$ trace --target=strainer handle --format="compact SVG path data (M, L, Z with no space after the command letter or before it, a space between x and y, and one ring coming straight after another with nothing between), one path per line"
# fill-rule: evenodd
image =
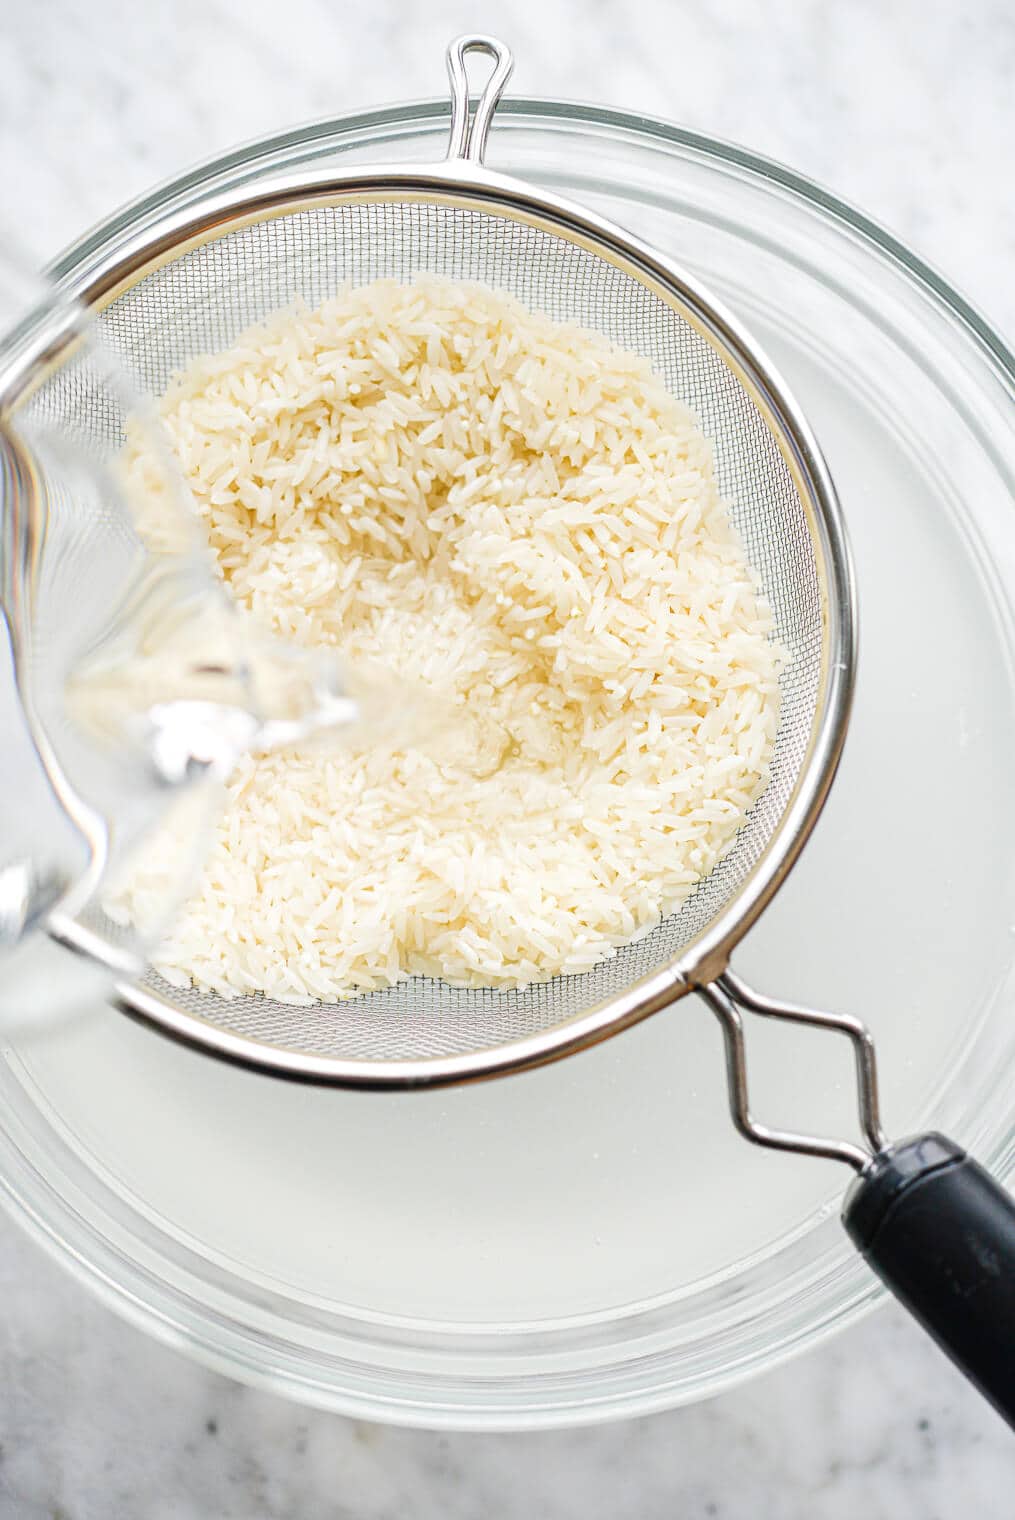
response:
M729 968L715 981L697 989L719 1019L724 1035L731 1114L740 1133L753 1143L773 1149L843 1161L857 1170L842 1211L845 1229L872 1269L1010 1424L1015 1425L1015 1199L956 1144L935 1132L889 1145L880 1123L875 1049L869 1029L859 1018L788 1004L755 992ZM744 1012L845 1035L853 1046L857 1076L858 1117L866 1148L851 1141L794 1132L759 1122L749 1105Z
M1009 1423L1015 1426L1015 1200L960 1147L940 1134L930 1133L900 1143L880 1152L851 1184L842 1214L846 1230L873 1270Z
M481 165L494 112L513 69L513 57L507 46L494 37L480 34L467 34L457 38L449 45L446 57L451 90L451 133L446 157L449 161L458 160ZM470 98L466 58L468 54L479 52L494 60L494 69L479 96L474 115L470 116Z

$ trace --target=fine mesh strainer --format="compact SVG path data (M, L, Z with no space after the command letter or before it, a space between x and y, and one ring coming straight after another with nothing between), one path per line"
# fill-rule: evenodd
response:
M214 1049L290 1075L367 1085L433 1084L533 1064L612 1032L702 981L703 968L717 969L788 869L825 794L841 745L853 667L853 601L848 556L831 485L803 419L750 341L686 276L615 228L483 169L482 154L495 104L511 67L502 45L479 38L460 41L449 52L455 106L448 160L440 167L259 183L248 199L210 206L190 225L158 228L88 292L104 335L143 392L159 394L172 372L200 354L226 348L243 329L299 296L315 305L345 285L428 273L508 290L529 306L595 330L648 358L672 390L693 408L714 445L719 482L773 608L780 640L791 650L770 784L726 857L680 911L647 937L586 973L515 991L471 991L420 978L349 1001L306 1009L260 997L229 999L171 988L154 974L123 994L125 1003L154 1021ZM470 122L464 57L471 47L491 53L495 70ZM35 403L61 409L75 406L58 372Z
M515 990L464 990L420 977L350 1001L305 1008L256 997L232 999L171 988L154 973L119 989L120 1005L159 1030L208 1052L276 1075L344 1086L400 1088L464 1081L537 1065L584 1048L697 990L722 1022L733 1117L744 1136L762 1145L842 1160L858 1171L845 1210L846 1227L872 1264L1010 1419L1015 1417L1015 1209L1005 1194L957 1146L933 1134L889 1148L880 1127L873 1044L861 1021L780 1004L755 994L729 970L729 955L784 880L820 811L839 759L849 712L855 661L855 602L851 565L834 489L805 420L763 354L706 291L668 259L586 211L484 168L483 155L494 111L512 67L509 52L495 39L469 36L448 50L453 105L448 156L442 165L267 176L129 235L102 264L93 264L76 292L141 390L155 396L192 357L228 346L243 329L298 297L317 304L345 285L429 273L503 289L551 317L577 322L648 358L675 395L692 407L713 443L719 484L774 613L778 638L789 650L771 778L727 854L682 908L651 934L585 973ZM856 1052L862 1144L774 1130L753 1120L748 1103L742 1017L747 1011L844 1032ZM81 396L68 369L57 367L26 403L81 426ZM472 110L465 65L471 51L489 55L494 69ZM86 420L114 453L123 441L115 420L96 413Z

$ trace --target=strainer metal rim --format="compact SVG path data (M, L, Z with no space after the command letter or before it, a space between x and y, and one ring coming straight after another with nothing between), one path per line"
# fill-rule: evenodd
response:
M733 316L680 265L591 211L470 162L460 160L429 166L359 168L347 174L324 169L269 176L260 184L214 194L119 243L113 255L95 260L77 280L72 269L62 271L61 292L100 312L123 290L169 258L256 221L313 206L377 199L435 198L535 221L630 270L664 296L675 292L683 315L718 344L772 429L820 540L828 579L824 587L825 661L809 746L791 796L760 857L735 895L704 931L673 960L611 998L532 1035L474 1052L399 1060L352 1060L291 1050L228 1031L174 1005L142 983L119 983L115 996L119 1008L164 1034L235 1064L300 1081L347 1087L398 1089L463 1083L545 1064L607 1039L723 973L730 953L772 899L799 854L824 804L842 752L851 705L856 665L857 611L854 573L842 515L831 476L804 415L773 366ZM17 372L0 373L0 396L8 397L41 362L53 362L51 333L48 353L29 345L17 354Z

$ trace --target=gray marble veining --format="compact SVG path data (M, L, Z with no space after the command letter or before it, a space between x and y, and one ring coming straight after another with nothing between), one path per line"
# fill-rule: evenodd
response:
M305 1409L202 1370L114 1317L16 1233L0 1248L0 1287L5 1314L0 1340L0 1517L4 1520L220 1520L479 1520L601 1520L795 1520L1008 1519L1012 1511L1015 1454L1011 1434L898 1311L886 1309L840 1340L716 1401L625 1424L533 1435L442 1435L374 1426Z
M32 251L48 256L108 210L182 167L242 140L301 121L389 101L444 94L443 45L462 29L501 31L518 57L512 89L527 94L591 100L653 113L748 145L807 173L885 222L952 278L1009 333L1015 325L1015 301L1009 276L1015 239L1015 201L1010 193L1015 12L1006 0L920 5L917 0L832 4L822 0L771 0L763 7L746 0L643 0L636 8L608 0L429 0L425 7L384 0L366 7L318 0L181 0L168 7L143 7L126 0L42 0L5 7L0 27L0 158L5 219Z
M0 1517L9 1520L331 1520L348 1515L359 1520L572 1520L741 1520L897 1520L913 1514L924 1520L1007 1520L1012 1509L1015 1456L1012 1435L898 1311L884 1310L846 1337L716 1401L625 1424L536 1435L443 1435L373 1426L307 1410L204 1371L113 1317L17 1233L0 1248L2 1393L0 1397Z
M442 44L460 29L499 31L516 48L518 92L597 100L677 119L788 161L885 222L960 285L1004 331L1015 332L1015 202L1009 182L1015 111L1015 12L1006 0L831 4L821 0L644 0L638 7L609 0L432 0L424 7L384 0L362 7L334 0L188 0L153 8L122 0L8 3L0 12L0 192L6 230L39 262L111 208L189 163L238 141L300 121L388 100L443 93ZM619 1426L533 1436L444 1436L376 1428L299 1408L205 1371L115 1319L14 1231L1 1238L0 1520L162 1520L464 1517L734 1517L756 1520L890 1520L913 1514L928 1520L1004 1520L1015 1511L1015 1449L1006 1431L897 1310L885 1311L843 1338L743 1389L706 1405Z

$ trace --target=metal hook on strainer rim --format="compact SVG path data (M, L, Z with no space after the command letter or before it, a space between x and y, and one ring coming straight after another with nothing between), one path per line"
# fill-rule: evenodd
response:
M451 91L452 122L446 158L452 161L459 159L482 165L490 128L497 105L514 68L513 57L509 49L495 37L483 35L463 35L452 41L447 51L447 65ZM484 54L493 60L495 67L480 95L474 116L470 117L470 96L466 60L469 53Z
M193 353L227 346L240 331L298 293L315 302L342 283L433 274L491 285L554 317L575 321L648 358L675 394L690 404L714 445L718 482L774 613L779 638L791 649L770 780L726 856L679 911L648 936L587 972L514 991L464 990L421 978L348 1002L297 1008L260 997L229 999L173 988L153 974L118 991L119 1006L162 1032L213 1055L279 1076L340 1086L395 1089L469 1081L543 1064L595 1044L697 990L722 1024L733 1121L753 1144L843 1161L858 1174L844 1208L846 1227L871 1264L1009 1419L1015 1419L1015 1209L1002 1189L955 1145L933 1134L890 1147L881 1128L873 1041L860 1019L794 1007L753 993L730 969L731 952L777 892L811 831L830 787L846 735L855 666L855 586L840 510L821 452L787 387L752 339L701 284L668 257L582 207L485 166L490 125L512 65L510 51L491 37L459 37L447 52L452 101L448 157L432 165L270 170L118 234L118 240L67 277L153 392ZM749 1104L744 1028L746 1013L844 1033L856 1051L862 1143L789 1132L758 1121ZM466 59L479 51L495 65L471 110Z

